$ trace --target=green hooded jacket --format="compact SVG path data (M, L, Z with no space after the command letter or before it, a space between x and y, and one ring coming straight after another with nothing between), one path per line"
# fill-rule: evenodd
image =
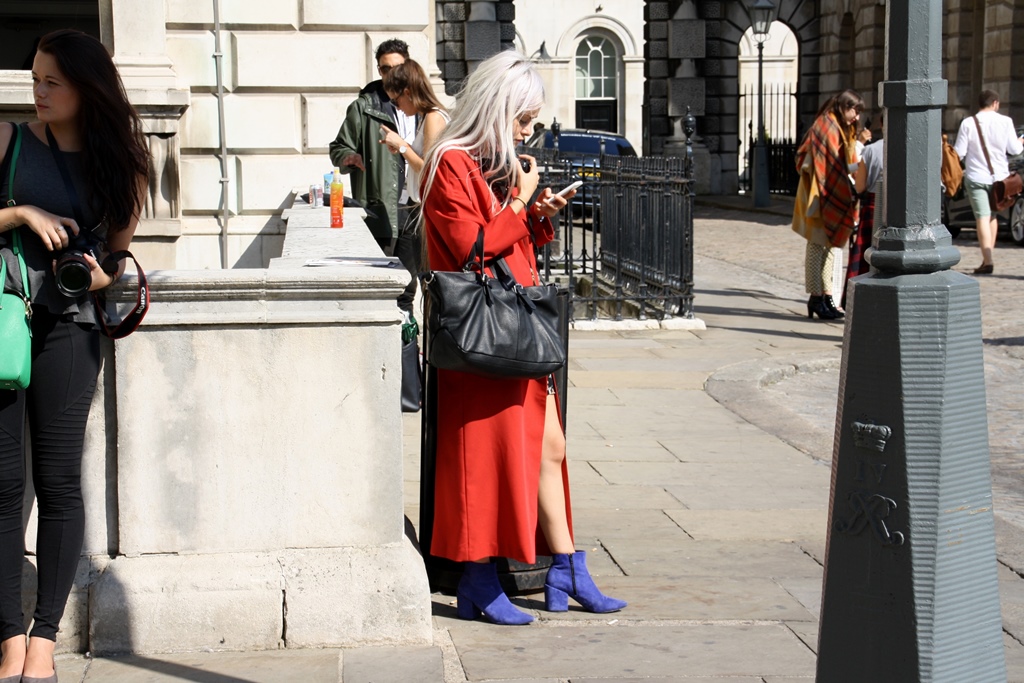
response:
M328 147L331 161L342 173L351 175L351 196L367 210L367 224L373 236L379 240L393 240L398 234L398 200L400 192L400 156L391 154L386 145L380 143L379 127L383 124L397 131L394 115L394 106L386 96L381 81L377 80L364 87L357 99L350 104L336 138ZM343 166L340 161L353 152L362 155L365 172L353 166Z

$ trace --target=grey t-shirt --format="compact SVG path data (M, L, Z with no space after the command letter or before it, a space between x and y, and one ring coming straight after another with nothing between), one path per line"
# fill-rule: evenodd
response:
M22 139L21 149L17 162L13 193L7 194L7 175L0 180L0 196L6 200L10 195L20 205L31 205L63 217L74 217L71 200L49 147L32 132L27 124L20 124ZM87 294L75 299L66 297L57 289L53 271L54 253L47 250L37 235L27 225L16 228L20 235L24 258L29 273L30 297L34 306L44 306L52 313L66 316L78 323L96 326L98 322L92 296ZM86 223L100 238L105 239L107 230L88 200L90 195L81 164L81 153L65 153L64 156L81 204L81 210ZM19 265L11 250L10 232L0 233L0 254L6 259L8 271L6 288L11 291L22 291Z
M881 189L879 183L882 177L883 165L883 155L884 151L882 141L879 141L865 146L862 155L862 161L865 165L867 175L866 190L868 192L879 194Z

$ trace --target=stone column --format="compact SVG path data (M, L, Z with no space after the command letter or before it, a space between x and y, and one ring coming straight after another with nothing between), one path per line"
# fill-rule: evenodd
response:
M146 238L175 238L181 235L180 204L180 182L179 121L190 102L189 89L180 87L166 49L165 0L135 0L128 2L100 1L101 39L112 53L130 100L142 118L151 154L150 183L142 219L137 235L141 239L140 258L144 258Z
M976 280L949 270L960 258L939 218L940 117L948 86L941 78L941 2L887 3L886 80L879 86L879 99L886 108L883 207L872 248L867 254L873 273L854 279L848 302L832 470L829 522L816 680L897 682L934 681L1002 682L1006 680L996 565L982 351L979 289Z

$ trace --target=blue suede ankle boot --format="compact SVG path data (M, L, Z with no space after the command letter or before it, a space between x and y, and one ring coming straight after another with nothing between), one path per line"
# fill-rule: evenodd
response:
M572 597L587 611L595 613L605 613L618 611L626 606L627 602L603 595L595 585L586 566L586 552L578 551L572 554L556 554L552 556L553 561L545 581L545 607L547 611L559 612L568 610L568 597Z
M524 625L533 621L533 617L519 610L508 600L499 583L496 565L490 562L485 563L465 562L464 571L457 588L457 607L458 615L461 619L472 620L478 617L481 613L494 623L501 625Z

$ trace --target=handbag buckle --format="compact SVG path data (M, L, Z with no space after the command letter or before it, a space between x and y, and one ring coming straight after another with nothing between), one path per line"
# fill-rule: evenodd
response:
M26 297L21 297L25 305L26 313L25 313L27 321L31 321L33 313L32 312L31 303Z

